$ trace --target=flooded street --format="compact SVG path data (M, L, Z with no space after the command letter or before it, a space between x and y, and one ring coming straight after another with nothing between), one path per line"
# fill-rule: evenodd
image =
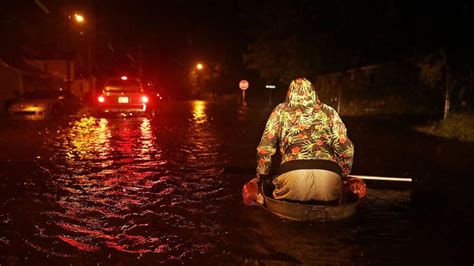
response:
M241 198L241 186L253 176L256 146L270 110L250 104L246 106L190 101L164 104L159 114L153 119L143 117L121 118L78 115L43 121L3 120L0 130L0 265L83 265L188 264L242 264L275 263L388 265L413 263L458 264L472 264L474 257L468 246L474 235L473 197L471 168L473 145L434 140L412 133L407 126L413 122L405 119L343 117L356 148L353 174L412 177L418 179L413 188L393 189L390 184L368 187L368 196L354 217L339 222L303 223L284 221L261 208L243 206ZM242 169L233 172L225 169Z

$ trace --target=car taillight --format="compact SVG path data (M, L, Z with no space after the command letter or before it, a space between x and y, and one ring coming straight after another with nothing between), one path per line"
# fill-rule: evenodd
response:
M99 102L101 103L105 102L105 98L103 96L99 96L98 99Z
M147 103L149 100L147 96L142 96L141 99L143 103Z

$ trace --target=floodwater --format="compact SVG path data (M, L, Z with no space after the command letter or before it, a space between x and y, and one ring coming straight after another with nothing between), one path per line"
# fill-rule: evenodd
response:
M357 148L353 174L414 177L416 181L412 187L400 187L396 184L368 184L368 196L361 204L355 216L339 222L294 222L282 220L261 208L244 206L241 201L241 187L253 174L255 149L270 109L256 105L220 104L201 101L185 102L166 102L155 118L97 118L84 114L41 121L1 120L0 133L0 265L138 265L175 264L263 264L395 265L419 263L442 265L473 264L474 256L469 247L474 235L472 163L473 145L439 140L421 136L409 130L417 119L392 118L342 117Z

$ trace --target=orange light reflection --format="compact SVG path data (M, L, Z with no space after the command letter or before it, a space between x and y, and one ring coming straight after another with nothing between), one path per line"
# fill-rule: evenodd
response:
M106 159L111 149L110 143L111 133L108 125L109 123L107 119L103 118L99 120L92 117L84 117L79 120L74 122L74 124L70 130L68 138L70 143L70 147L66 152L66 157L72 160L77 159Z
M140 126L140 130L141 134L140 139L141 142L140 157L144 159L151 159L150 152L151 149L153 145L153 140L152 142L153 137L151 128L150 121L148 118L144 118Z
M193 120L198 124L207 122L206 106L206 102L204 101L197 100L193 102Z

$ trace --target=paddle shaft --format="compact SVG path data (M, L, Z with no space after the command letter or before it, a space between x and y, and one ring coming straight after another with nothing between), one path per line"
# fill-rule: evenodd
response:
M407 182L412 182L412 178L390 177L375 176L361 175L348 175L348 177L352 177L359 178L365 180L369 180L386 181L390 181Z
M348 175L348 177L354 177L359 178L365 180L381 181L402 182L408 182L408 183L412 182L412 178L406 177L407 178L399 177L388 177L380 176L360 175ZM226 167L224 170L225 173L240 174L247 174L256 173L254 172L254 168L240 167Z

